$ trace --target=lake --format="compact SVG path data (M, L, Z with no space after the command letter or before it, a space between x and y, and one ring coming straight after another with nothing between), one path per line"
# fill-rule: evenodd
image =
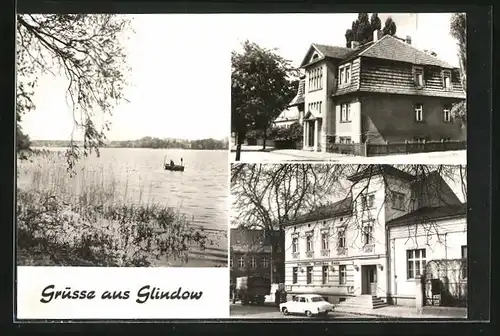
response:
M169 149L117 148L104 148L100 150L101 157L97 158L95 154L83 159L79 166L87 170L96 167L109 167L121 183L120 187L128 200L135 203L156 203L177 208L196 224L208 228L227 230L228 226L228 196L229 192L228 157L228 150L193 150ZM165 157L169 163L171 158L176 164L180 164L180 159L184 158L185 172L163 170L163 164ZM45 149L64 150L64 149L45 148Z

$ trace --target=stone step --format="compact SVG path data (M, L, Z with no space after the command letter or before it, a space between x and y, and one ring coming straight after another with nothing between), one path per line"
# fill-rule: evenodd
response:
M362 295L358 296L352 297L338 304L337 307L361 308L368 309L375 309L387 306L387 303L380 298L369 295Z

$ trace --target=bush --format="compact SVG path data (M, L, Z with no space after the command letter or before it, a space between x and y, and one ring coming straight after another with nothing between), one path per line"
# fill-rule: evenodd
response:
M303 129L299 122L295 122L289 126L291 127L274 127L270 129L268 133L270 138L274 140L282 141L288 141L297 142L302 140L302 136Z

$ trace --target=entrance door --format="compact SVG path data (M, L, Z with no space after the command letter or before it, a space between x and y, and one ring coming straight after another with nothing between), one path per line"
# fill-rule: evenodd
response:
M362 268L362 294L370 294L375 296L376 295L377 283L377 272L376 265L363 265Z
M308 121L309 132L308 133L309 136L308 141L308 146L312 147L313 146L314 146L315 135L314 122L315 121Z

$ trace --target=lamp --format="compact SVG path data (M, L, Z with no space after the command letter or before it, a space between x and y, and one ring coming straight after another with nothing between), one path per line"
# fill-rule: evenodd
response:
M330 266L330 269L333 273L335 271L335 267L334 266Z
M355 270L358 271L359 271L359 265L354 265Z
M380 270L382 271L383 270L383 266L384 265L380 264L378 265Z

